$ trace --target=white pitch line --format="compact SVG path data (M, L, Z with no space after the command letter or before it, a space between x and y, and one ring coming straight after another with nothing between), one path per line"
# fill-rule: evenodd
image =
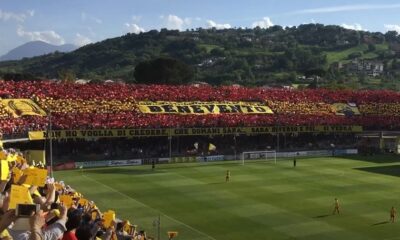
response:
M205 236L210 239L215 240L217 240L216 239L203 232L188 225L172 217L171 217L164 213L147 205L142 202L138 201L138 200L131 197L109 186L92 178L85 175L82 175L90 180L95 182L117 193L134 201L140 204L141 205L153 210L153 211L158 212L170 219L185 226L190 229L200 234Z

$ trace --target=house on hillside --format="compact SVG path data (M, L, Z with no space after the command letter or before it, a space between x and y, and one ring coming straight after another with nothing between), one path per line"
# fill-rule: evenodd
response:
M400 54L400 43L392 43L389 45L389 49L395 53L396 54Z
M357 74L361 74L363 73L369 76L377 77L378 76L382 75L384 72L384 66L383 62L378 61L374 60L356 59L354 60L353 60L348 63L337 62L332 64L331 67L337 70L342 71L346 71L350 73Z
M225 60L225 57L210 57L212 58L208 58L201 62L202 63L197 64L197 66L202 67L208 67L212 66L218 62Z

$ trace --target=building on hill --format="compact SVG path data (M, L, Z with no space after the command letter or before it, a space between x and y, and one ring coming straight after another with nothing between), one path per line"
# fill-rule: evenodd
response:
M338 62L332 64L332 67L340 71L346 71L353 74L365 74L369 76L376 77L382 75L384 72L384 65L382 62L373 60L357 59L353 60L348 63Z
M400 54L400 43L392 43L389 45L389 48L392 52L393 50L395 54Z

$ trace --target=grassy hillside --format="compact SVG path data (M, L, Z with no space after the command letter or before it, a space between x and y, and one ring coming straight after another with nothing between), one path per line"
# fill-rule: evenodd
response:
M161 239L166 239L166 232L173 230L180 232L178 239L206 240L205 239L229 240L244 239L305 239L309 240L330 239L397 239L400 233L399 223L389 223L389 210L393 206L400 210L398 199L400 192L398 185L399 169L398 158L392 157L373 157L367 158L325 158L299 159L294 169L291 160L278 160L277 164L261 162L255 163L248 163L243 166L238 163L215 163L159 165L154 172L147 166L91 169L80 171L55 172L57 179L63 180L94 201L104 211L112 209L117 211L118 216L129 219L141 229L146 229L149 235L156 236L156 231L153 222L161 215ZM341 215L332 215L333 205L335 196L339 199L341 206ZM228 168L231 172L231 182L225 183L225 173Z
M377 53L381 51L388 50L390 46L386 43L382 44L378 44L374 45L376 49L377 50L372 51L368 51L368 45L366 44L361 44L361 45L342 50L334 51L328 51L326 52L327 56L327 64L329 65L335 62L341 62L339 61L345 62L349 60L349 56L353 53L358 53L356 52L362 53L361 59L373 59L378 58L378 54Z
M216 85L235 83L248 86L261 85L280 85L293 83L310 84L310 82L297 82L299 76L312 77L316 75L324 79L318 83L328 86L336 81L342 86L350 85L343 81L353 76L344 76L331 70L331 64L339 61L346 62L354 58L371 59L386 63L385 79L379 87L388 88L396 85L400 75L400 67L397 63L400 53L395 49L400 40L398 35L349 30L338 26L325 26L321 24L306 24L300 26L283 28L279 26L274 26L267 29L199 29L181 32L174 30L160 29L138 34L130 34L87 45L73 52L65 54L57 53L18 61L0 62L0 75L7 76L17 73L28 73L40 78L63 78L63 73L68 72L77 77L96 80L113 79L120 79L130 82L139 82L134 76L135 68L138 64L162 57L177 59L186 64L195 74L185 82L201 81ZM358 79L358 85L368 87L364 80ZM276 76L286 76L283 78L276 78Z

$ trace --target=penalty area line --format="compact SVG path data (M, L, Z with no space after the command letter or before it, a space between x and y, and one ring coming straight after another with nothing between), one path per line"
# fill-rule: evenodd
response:
M215 240L217 240L216 239L201 231L195 228L176 219L160 211L149 206L142 202L135 199L130 196L119 191L109 186L86 175L81 175L88 179L109 189L125 197L130 199L139 204L161 214L174 221L204 236L205 236L210 239Z

